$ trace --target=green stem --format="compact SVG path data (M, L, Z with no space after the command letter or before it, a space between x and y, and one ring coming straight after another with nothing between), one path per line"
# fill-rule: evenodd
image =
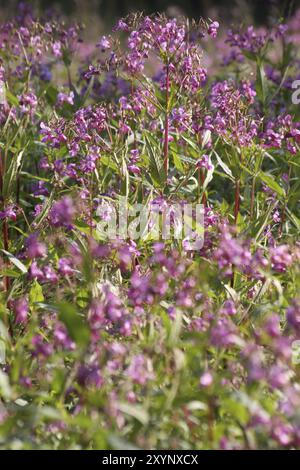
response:
M234 216L235 224L237 223L238 215L239 215L240 201L240 180L237 178L235 182L235 195L234 212Z
M169 85L170 81L169 74L169 65L167 65L166 78L166 110L165 117L164 138L164 168L166 175L166 179L168 175L169 161L169 154L168 156L169 147L168 142L169 144L169 118L168 114L169 108Z
M9 247L9 233L8 224L6 218L4 218L2 224L2 228L3 246L6 251L8 251ZM3 182L4 178L5 166L3 163L2 159L2 155L0 155L0 183L1 199L3 211L5 211L5 202L3 196ZM8 276L5 276L4 279L5 290L8 291L10 287L10 280ZM7 264L6 259L3 263Z
M251 221L253 219L254 211L255 195L255 191L256 179L255 176L252 180L251 193L250 212L250 217Z
M283 228L286 218L287 200L289 194L290 186L290 182L292 171L292 167L293 166L289 165L288 178L288 187L286 193L286 200L285 200L282 212L281 222L279 230L279 237L281 237L283 232Z

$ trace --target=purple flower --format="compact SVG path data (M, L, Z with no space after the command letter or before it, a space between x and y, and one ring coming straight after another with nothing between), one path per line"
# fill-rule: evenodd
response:
M62 56L62 51L61 49L62 45L60 41L55 41L52 46L52 51L55 57L57 58L61 58Z
M132 358L130 366L128 367L126 371L129 377L136 383L140 385L145 385L148 381L153 379L154 377L151 360L142 355L137 355Z
M25 244L26 248L26 256L30 259L38 258L41 257L45 257L47 253L47 249L46 245L42 242L38 240L38 238L37 234L31 234L26 240Z
M43 270L43 280L46 282L51 282L55 283L58 281L58 277L56 273L50 265L46 265Z
M41 356L46 358L53 354L54 350L52 344L47 342L46 341L40 334L38 334L33 337L32 341L33 349L34 347L33 354L35 356Z
M60 273L61 274L65 276L70 275L72 275L74 272L73 263L71 259L65 258L61 258L59 261L59 265L58 269Z
M91 146L87 155L81 161L80 166L80 170L84 173L92 173L96 168L96 163L97 161L100 157L99 148L95 146Z
M280 445L285 446L289 445L292 441L293 437L293 430L292 426L281 421L276 417L273 421L271 428L273 437Z
M219 27L219 25L218 21L214 21L209 25L208 29L208 33L212 38L216 38Z
M232 274L232 264L243 271L248 267L251 267L251 261L252 257L247 243L241 240L236 239L232 237L228 230L224 228L221 234L221 239L219 245L214 254L216 260L220 269L224 271L224 275L228 275Z
M98 42L96 46L100 48L103 52L111 47L111 43L109 39L105 36L102 36L102 37L99 42Z
M132 173L139 175L141 173L141 169L134 164L129 164L128 166L128 170Z
M271 38L270 34L266 32L260 33L256 32L253 26L249 26L245 31L237 31L229 30L227 34L227 38L226 42L227 42L233 47L238 47L241 51L245 50L249 52L255 53L255 54L259 52Z
M54 339L57 346L61 346L64 350L75 350L76 345L75 344L70 338L69 336L66 328L62 323L58 322L55 327L54 332Z
M228 315L234 315L238 312L237 311L235 304L233 300L230 299L225 301L220 311L221 314Z
M32 384L32 381L30 377L26 376L21 376L19 380L21 385L25 387L26 388L31 388Z
M45 156L41 158L39 162L39 165L38 165L40 169L44 170L48 170L50 167L50 163L49 165L48 158Z
M44 279L44 274L42 270L42 269L39 268L36 261L33 261L29 269L29 278L31 279L35 279L40 281Z
M55 227L69 227L72 225L75 214L75 207L73 201L69 196L65 196L54 204L51 209L49 214L50 224Z
M274 365L270 368L268 378L268 382L275 390L280 389L288 385L289 384L291 373L290 375L290 370L286 367L279 365Z
M183 107L179 107L172 110L171 115L171 123L181 132L188 130L188 129L191 124L191 116Z
M269 335L273 338L277 338L280 337L281 332L280 325L280 320L278 315L275 314L271 314L266 320L264 324L264 329L267 333Z
M287 267L291 266L293 262L293 258L291 254L290 249L288 245L280 245L278 246L270 249L270 251L272 267L275 271L280 272L285 272L287 268Z
M207 155L205 154L197 161L196 166L196 167L201 169L202 168L208 170L214 169L210 161L210 157Z
M32 92L27 92L20 96L18 96L21 111L24 115L29 113L32 118L35 113L38 103L36 95Z
M116 31L128 31L129 29L129 28L126 22L122 19L120 19L114 29Z
M105 312L105 307L104 303L100 300L96 299L93 299L89 309L89 313L88 317L89 323L92 329L96 330L103 327L106 323Z
M48 126L43 122L40 123L40 132L43 137L42 138L42 142L44 142L48 143L55 148L57 148L61 146L59 145L66 143L67 139L63 132L65 127L65 123L64 120L60 120L57 124L55 128L52 129L50 126Z
M59 92L57 96L57 102L56 104L60 107L65 103L72 105L74 104L74 94L72 91L68 93L69 94L63 92Z
M287 312L287 320L289 325L299 334L300 332L300 298L299 300L298 298L293 300L290 306L288 307Z
M82 386L87 387L91 387L100 388L104 384L104 380L100 372L99 365L96 363L90 363L92 364L85 365L81 365L79 369L77 377L78 383Z
M21 297L13 302L13 308L15 316L15 323L18 324L22 324L27 323L27 320L29 311L29 307L27 299L25 297Z
M16 211L15 207L11 205L12 206L8 206L4 211L0 211L0 219L5 219L5 218L9 219L13 221L15 221L17 217L16 212Z
M281 221L280 212L277 210L275 210L272 217L275 223L279 223Z
M33 195L36 197L39 196L48 196L49 194L49 192L45 185L45 182L43 181L39 181L33 185L32 188Z
M237 345L241 344L241 339L239 338L237 329L235 325L230 321L228 317L224 317L219 319L213 327L211 331L211 343L218 347L228 347L236 344Z

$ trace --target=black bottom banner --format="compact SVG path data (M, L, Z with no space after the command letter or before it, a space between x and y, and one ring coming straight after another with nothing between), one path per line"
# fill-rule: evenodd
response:
M239 451L215 451L209 450L205 451L161 450L157 451L149 450L142 450L82 451L78 450L74 451L62 451L39 450L36 452L32 450L26 451L4 451L0 453L1 468L4 468L5 459L10 465L16 462L34 464L35 461L40 464L63 463L64 461L68 464L90 464L106 468L109 466L121 466L125 468L138 468L139 465L158 466L170 465L174 466L176 465L201 468L207 470L207 465L233 463L252 464L257 460L261 464L270 464L273 460L280 463L284 463L299 459L298 451Z

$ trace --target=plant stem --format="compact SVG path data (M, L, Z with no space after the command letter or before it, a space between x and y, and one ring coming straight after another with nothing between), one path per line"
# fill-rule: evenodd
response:
M235 182L235 195L234 212L234 216L235 224L237 223L238 215L239 215L240 201L240 180L237 178Z
M2 224L2 228L3 246L6 251L8 251L9 247L9 237L8 224L6 218L4 218ZM3 210L4 212L5 208L5 202L3 198L3 186L4 170L5 172L4 167L2 159L2 155L0 153L0 183L1 199ZM10 286L10 281L9 277L5 276L4 279L5 290L8 291ZM5 264L7 264L6 262L5 260Z
M283 207L281 219L281 224L280 224L278 236L281 237L283 232L283 228L286 218L287 200L289 194L290 188L290 182L292 171L292 167L293 166L289 165L288 178L288 187L286 193L286 200Z
M198 198L200 203L200 198L201 186L203 189L205 178L205 174L203 169L199 168L198 169ZM202 196L202 201L201 201L204 206L206 206L207 202L207 200L204 190Z
M168 117L169 106L169 65L167 65L166 76L166 113L165 117L164 138L164 169L166 174L166 178L167 178L169 165L169 160L168 156L169 144L168 146L169 138L169 115Z
M255 176L252 180L251 193L250 211L250 217L251 221L253 219L254 211L255 193L255 187L256 181Z
M71 73L69 65L66 66L67 71L68 85L70 90L73 90L73 86L72 81Z

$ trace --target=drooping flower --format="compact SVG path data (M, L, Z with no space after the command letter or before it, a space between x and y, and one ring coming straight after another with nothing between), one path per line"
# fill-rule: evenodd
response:
M72 225L73 219L75 215L75 207L73 201L70 196L65 196L54 204L51 209L49 215L50 223L55 227L69 227Z
M26 248L26 256L30 259L41 258L47 255L47 248L45 244L38 239L38 235L36 234L31 234L26 240L25 244Z
M18 324L23 324L27 323L28 316L29 312L29 308L28 301L25 297L21 297L13 302L13 308L15 316L15 323Z
M209 25L208 29L208 33L212 38L216 38L219 27L220 26L218 21L214 21Z
M149 358L142 355L137 355L132 358L131 363L127 369L127 373L130 378L136 383L140 385L144 385L150 380L154 379L154 374L152 368L152 364Z
M287 312L287 320L290 326L295 330L297 334L300 333L300 299L296 298L292 302L290 306L288 307Z

